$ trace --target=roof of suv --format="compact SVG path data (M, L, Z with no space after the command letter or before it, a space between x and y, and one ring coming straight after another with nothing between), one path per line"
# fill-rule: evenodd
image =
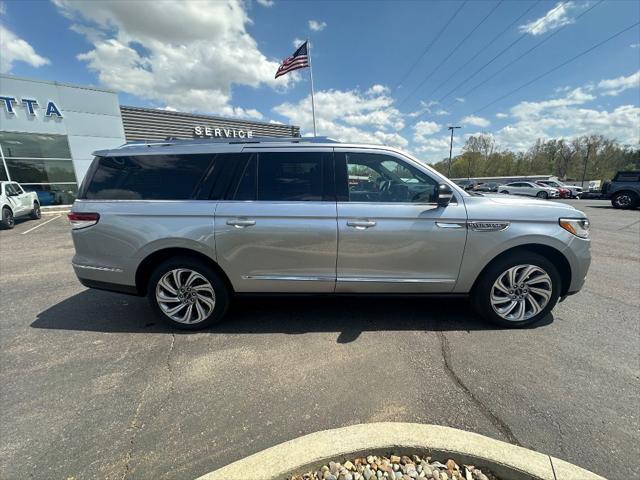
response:
M272 148L295 147L327 147L333 145L343 147L380 149L391 151L398 151L392 147L381 145L343 143L327 137L254 137L250 138L228 138L220 139L214 138L174 139L170 138L164 141L153 140L129 142L117 148L95 151L92 155L99 156L125 156L145 154L187 154L229 152L239 152L246 147L253 147L257 148L264 147Z

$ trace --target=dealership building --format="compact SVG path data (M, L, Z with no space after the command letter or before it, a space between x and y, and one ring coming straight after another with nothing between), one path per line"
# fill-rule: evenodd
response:
M37 192L42 205L70 204L74 199L79 186L93 158L92 152L120 146L126 142L146 140L165 140L169 138L246 138L262 136L300 136L299 127L280 124L249 121L149 108L120 106L116 92L88 86L79 86L50 81L35 80L0 74L0 154L2 162L0 166L0 180L18 181L25 189Z

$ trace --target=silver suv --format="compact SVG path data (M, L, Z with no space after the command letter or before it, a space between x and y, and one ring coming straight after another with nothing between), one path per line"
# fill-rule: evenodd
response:
M89 287L147 296L156 313L171 325L183 329L204 328L222 319L233 296L254 293L375 294L468 294L480 316L508 327L528 325L546 316L559 300L581 290L590 262L589 223L584 213L568 205L529 199L468 193L414 157L390 147L338 143L325 138L255 139L235 141L191 140L127 144L120 148L97 152L69 216L76 252L72 264L81 283Z

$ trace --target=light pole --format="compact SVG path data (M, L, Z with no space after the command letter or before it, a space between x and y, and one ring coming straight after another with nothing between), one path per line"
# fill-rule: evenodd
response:
M449 158L448 169L448 173L447 177L451 177L451 171L452 153L453 137L454 133L454 129L458 129L462 127L459 126L449 126L448 128L451 132L450 149Z

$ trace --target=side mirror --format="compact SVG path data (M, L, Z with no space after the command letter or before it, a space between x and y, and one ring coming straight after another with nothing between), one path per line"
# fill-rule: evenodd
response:
M449 185L445 184L439 184L437 192L437 204L441 207L445 207L449 204L453 197L453 192Z

